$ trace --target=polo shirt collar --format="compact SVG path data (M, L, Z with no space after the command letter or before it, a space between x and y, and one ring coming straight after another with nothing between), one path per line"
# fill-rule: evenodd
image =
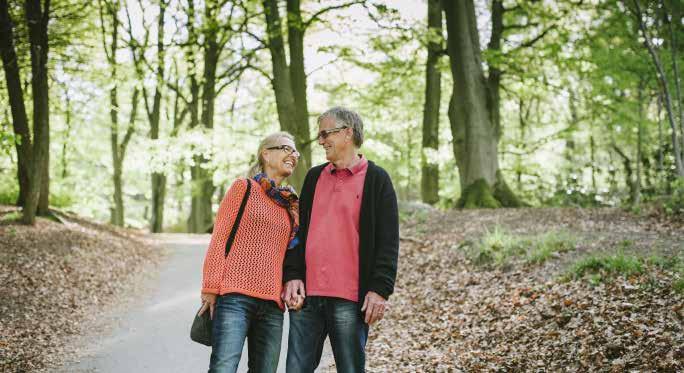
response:
M361 161L357 163L357 164L350 168L345 169L349 170L352 175L356 174L361 171L365 168L367 164L367 159L362 155L364 154L357 154ZM335 172L337 170L332 162L330 162L326 168L328 169L331 174Z

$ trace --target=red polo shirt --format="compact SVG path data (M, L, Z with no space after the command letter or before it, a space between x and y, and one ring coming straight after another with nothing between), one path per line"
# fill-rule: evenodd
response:
M337 297L358 302L359 272L359 220L363 189L368 163L365 157L359 155L361 161L351 168L337 169L331 163L323 169L316 185L308 234L306 242L306 295Z

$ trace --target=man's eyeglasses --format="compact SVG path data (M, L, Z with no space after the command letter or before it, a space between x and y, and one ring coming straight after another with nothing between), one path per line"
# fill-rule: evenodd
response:
M343 126L341 127L337 127L327 130L321 130L318 134L317 138L323 140L324 140L331 134L338 132L347 128L349 128L347 126Z
M287 155L292 155L290 154L296 153L298 157L300 154L297 150L288 145L282 145L278 146L275 146L266 148L269 150L280 150L284 151Z

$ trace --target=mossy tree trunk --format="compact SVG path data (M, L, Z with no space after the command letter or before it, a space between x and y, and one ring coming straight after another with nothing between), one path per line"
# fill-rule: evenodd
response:
M23 221L32 225L35 220L35 214L42 215L48 215L49 182L49 115L48 72L47 68L48 52L48 28L50 9L50 0L45 0L42 5L40 0L27 0L25 4L26 19L29 37L31 61L31 82L33 102L33 112L34 140L30 171L31 175L30 189L23 210Z
M428 0L428 41L427 50L425 99L423 116L421 170L421 191L422 201L429 204L436 204L439 200L439 169L433 155L438 151L439 143L438 139L441 92L441 74L437 66L442 52L442 11L441 0Z
M488 86L488 81L482 70L482 61L474 7L472 0L444 2L448 36L448 51L453 79L453 91L449 106L449 117L453 138L453 150L459 171L462 194L457 204L460 207L472 208L483 207L493 208L505 206L520 206L521 203L505 182L499 169L498 158L498 115L493 115L492 100ZM498 114L498 100L494 109Z
M17 176L19 184L19 195L16 202L17 206L24 206L30 185L30 168L32 153L32 143L25 104L19 64L14 43L14 35L13 24L9 14L9 5L7 0L0 0L0 56L2 60L9 101L11 110L14 135L20 141L15 141L17 157Z
M305 26L301 17L299 0L287 0L287 19L288 43L290 62L288 66L282 27L282 19L279 12L277 0L266 0L263 2L268 38L268 45L271 56L273 75L271 81L275 95L277 111L281 129L295 135L296 143L301 155L298 166L289 181L296 189L300 189L305 175L311 163L310 134L308 119L308 107L306 93L306 76L304 68L303 40L305 32Z

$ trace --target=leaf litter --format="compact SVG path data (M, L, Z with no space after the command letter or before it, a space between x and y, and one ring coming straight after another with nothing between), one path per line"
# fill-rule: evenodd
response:
M123 303L138 291L145 278L155 271L165 252L145 240L141 232L92 223L70 214L62 214L63 224L39 218L34 226L22 225L5 218L0 224L0 332L0 372L20 372L49 371L60 364L69 356L78 354L76 340L94 328L103 328L97 317L103 310ZM14 207L0 206L0 216L14 212Z

